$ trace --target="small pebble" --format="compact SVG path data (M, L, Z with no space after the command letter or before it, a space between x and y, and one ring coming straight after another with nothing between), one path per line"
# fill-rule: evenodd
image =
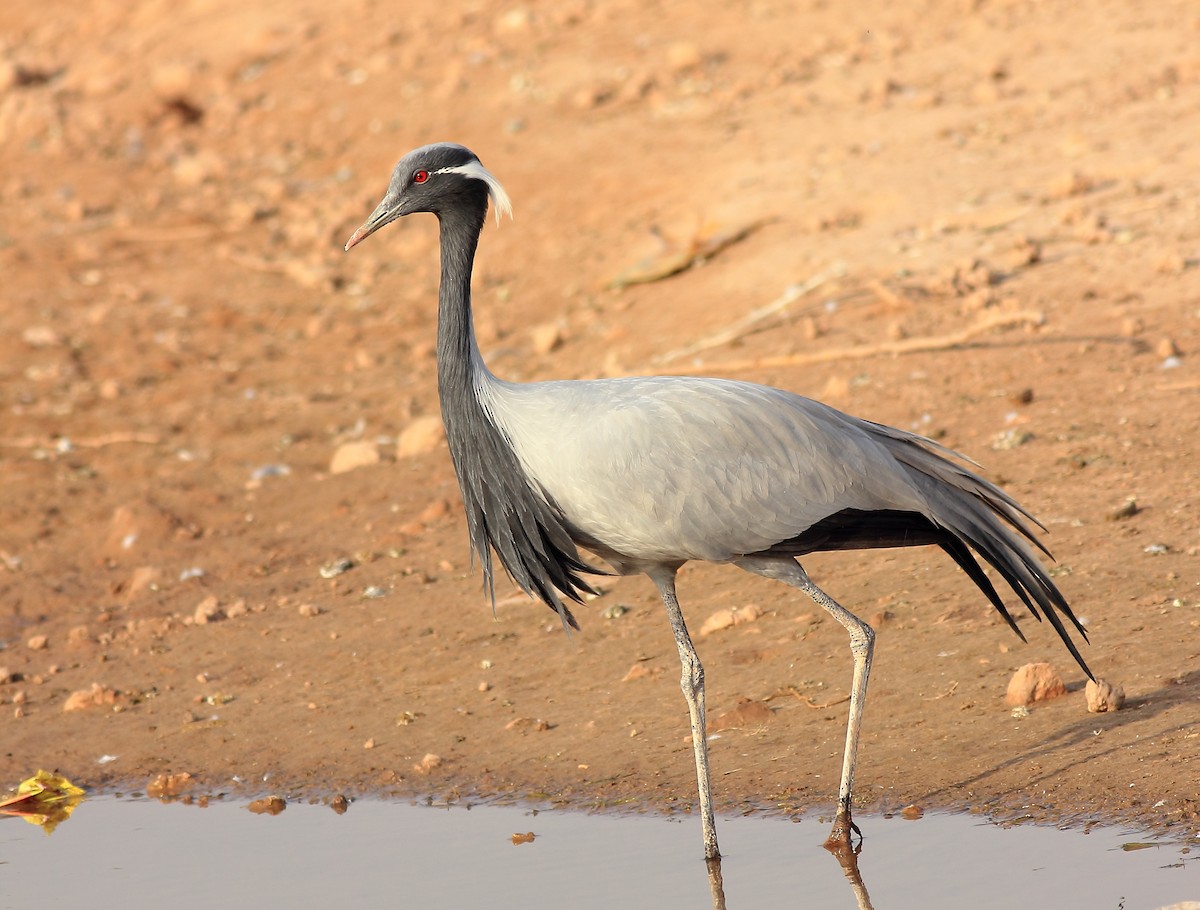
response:
M756 621L765 614L762 608L754 604L749 604L743 607L720 610L710 615L701 627L700 633L702 637L735 625Z
M1094 681L1089 680L1085 691L1089 713L1103 713L1120 710L1125 702L1125 694L1121 686L1112 684L1101 678Z
M265 814L273 816L279 815L285 810L287 805L285 800L278 796L270 796L264 798L255 800L248 804L247 809L251 812L257 814Z
M441 757L433 753L427 753L420 762L413 765L413 770L419 773L427 773L433 769L442 765L443 761Z
M373 466L379 463L381 458L378 448L374 442L364 441L355 441L342 444L335 451L331 459L329 470L331 474L339 474L346 473L361 467Z
M671 70L677 73L698 67L703 62L703 56L699 47L695 43L684 41L678 41L669 46L666 53L667 63Z
M1035 702L1049 700L1066 694L1067 690L1059 674L1049 663L1040 662L1027 664L1018 669L1010 680L1005 697L1006 703L1011 706L1024 706Z
M439 415L423 415L412 420L399 436L396 449L398 459L429 453L437 449L445 438L444 428Z
M555 323L545 323L532 329L530 335L532 348L535 353L543 355L553 352L563 344L564 336L561 327Z
M215 595L210 595L202 600L195 609L192 617L195 624L202 625L218 621L225 618L224 612L220 607L218 599Z
M1155 344L1155 352L1159 357L1164 359L1174 357L1178 357L1182 355L1182 351L1171 337L1163 337Z
M1138 506L1135 498L1129 497L1123 505L1107 514L1107 518L1111 521L1118 521L1127 519L1138 514L1141 510Z
M348 557L341 557L328 564L321 566L318 571L321 577L327 579L333 578L354 568L356 564L354 560Z
M651 669L642 662L638 662L633 664L624 676L621 681L626 682L649 677L652 673Z

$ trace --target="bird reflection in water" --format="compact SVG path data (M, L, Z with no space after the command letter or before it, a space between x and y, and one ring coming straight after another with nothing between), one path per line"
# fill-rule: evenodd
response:
M859 910L873 910L873 906L858 866L858 856L862 849L862 843L860 839L855 847L848 843L827 843L823 846L831 853L838 862L850 886ZM721 857L705 859L713 906L713 910L727 910Z

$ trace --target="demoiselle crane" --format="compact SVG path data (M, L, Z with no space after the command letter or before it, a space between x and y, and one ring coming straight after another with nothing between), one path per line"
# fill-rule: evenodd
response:
M481 562L486 590L494 599L493 550L518 586L556 611L565 626L579 627L564 599L579 603L591 589L583 574L605 574L582 560L579 547L601 557L617 575L644 573L654 582L666 609L682 665L681 686L689 707L706 859L719 857L712 807L705 723L704 672L686 627L675 590L676 571L691 559L730 564L802 590L848 631L853 661L849 716L836 815L828 844L850 844L852 789L875 632L811 581L797 558L820 550L939 545L979 588L1016 634L1025 639L971 549L992 567L1037 619L1047 618L1083 671L1092 676L1064 624L1065 619L1086 639L1086 632L1032 550L1045 550L1029 527L1037 521L1008 494L950 458L956 454L927 438L857 418L787 391L739 381L667 376L516 384L496 378L483 362L474 333L471 308L472 264L491 198L497 221L512 210L505 190L474 153L459 144L439 143L417 148L398 161L383 199L345 246L350 249L383 226L407 214L432 212L440 221L441 269L438 318L437 361L441 413L467 516L471 547Z

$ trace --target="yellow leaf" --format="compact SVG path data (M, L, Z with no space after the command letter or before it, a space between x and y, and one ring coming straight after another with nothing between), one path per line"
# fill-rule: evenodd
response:
M23 817L27 822L40 826L48 834L52 833L55 827L70 816L74 809L84 799L85 791L71 783L67 778L40 769L34 776L23 781L17 788L16 795L0 802L0 813Z

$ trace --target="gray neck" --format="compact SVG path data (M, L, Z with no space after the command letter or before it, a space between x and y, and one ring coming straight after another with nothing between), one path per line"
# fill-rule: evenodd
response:
M442 267L439 294L438 345L439 398L448 442L463 498L472 548L482 563L486 589L494 601L492 550L496 552L508 572L522 589L557 611L566 626L576 622L556 592L581 603L581 591L593 590L578 576L580 571L596 571L583 564L559 509L533 489L510 443L481 402L478 391L495 381L485 366L477 348L471 313L471 280L473 261L487 209L487 194L480 193L477 205L464 205L439 214Z
M471 284L473 263L486 212L484 208L464 213L439 214L440 225L441 273L439 296L437 353L439 388L444 413L448 397L456 403L464 394L473 401L474 373L483 368L475 337L471 308Z

